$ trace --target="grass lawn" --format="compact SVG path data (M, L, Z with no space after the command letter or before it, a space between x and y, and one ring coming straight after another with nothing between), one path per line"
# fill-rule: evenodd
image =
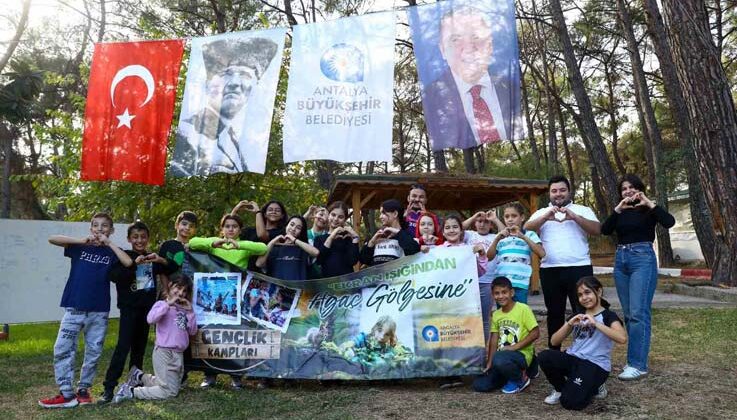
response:
M609 397L595 402L582 413L570 413L559 407L546 406L542 401L551 389L542 375L521 395L483 394L474 393L469 386L446 391L437 390L438 381L420 379L393 383L373 382L355 382L324 386L311 381L292 381L264 390L248 389L238 392L229 390L229 377L221 374L217 387L209 390L197 389L203 375L193 372L186 387L176 399L162 402L133 401L117 405L79 407L65 410L44 410L37 405L37 399L54 395L58 391L54 384L52 350L58 323L11 326L10 341L0 342L0 411L4 418L167 418L293 418L316 419L372 418L526 418L555 417L559 419L572 418L733 418L737 415L737 309L659 310L654 311L651 375L641 382L625 384L612 376L608 382ZM102 382L115 342L117 321L112 321L93 391L94 398L102 391ZM618 373L624 363L626 348L618 345L614 357L614 374ZM543 338L536 347L542 348Z

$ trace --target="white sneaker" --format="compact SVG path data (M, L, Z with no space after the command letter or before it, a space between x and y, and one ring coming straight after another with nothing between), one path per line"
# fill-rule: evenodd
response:
M562 393L554 390L553 391L553 392L544 399L544 403L551 405L554 405L559 403Z
M599 399L603 399L607 397L608 395L608 391L604 383L599 388L595 398Z
M640 379L647 376L648 372L639 370L628 365L626 365L622 373L618 377L619 379L625 381L632 381Z

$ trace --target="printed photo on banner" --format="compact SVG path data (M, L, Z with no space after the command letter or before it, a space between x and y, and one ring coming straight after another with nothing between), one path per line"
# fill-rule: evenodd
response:
M283 154L285 162L324 159L346 162L373 161L390 161L392 157L393 81L394 62L395 24L393 11L339 19L334 21L294 26L289 80L283 126Z
M171 174L179 177L199 175L204 176L219 172L228 173L253 172L264 173L273 109L282 57L286 29L267 30L231 33L216 36L193 39L181 112L176 134L176 144L171 163Z
M421 93L425 120L434 151L450 148L465 149L504 140L525 138L521 109L520 68L513 0L501 0L494 2L480 2L464 0L451 0L409 8L408 13L421 88Z
M290 288L270 283L264 280L256 280L250 273L244 281L241 303L241 316L245 319L274 330L286 332L300 296L300 290Z
M216 324L233 325L239 325L241 320L239 300L241 285L241 273L199 273L194 274L194 291L195 301L194 310L198 325Z
M375 309L364 306L360 311L349 312L350 324L359 328L351 330L351 339L343 343L344 354L348 360L366 365L382 364L394 360L412 361L414 357L414 336L413 311L411 306L400 310L398 303L384 306L379 314ZM376 291L376 288L367 288L362 290L363 299L366 303Z

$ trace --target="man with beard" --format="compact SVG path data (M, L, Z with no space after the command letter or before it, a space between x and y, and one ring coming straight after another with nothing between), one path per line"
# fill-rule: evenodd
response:
M578 302L576 284L581 277L593 275L588 243L588 235L598 235L600 231L600 224L594 212L588 207L571 203L570 182L565 176L553 176L549 181L549 206L536 211L524 226L525 229L537 231L547 255L542 259L540 273L542 289L547 310L548 348L560 349L560 346L553 346L550 342L550 336L561 328L565 320L566 298L570 301L571 307L574 313L580 312L581 308Z
M404 216L407 226L406 231L414 238L416 230L416 225L420 217L422 212L426 210L427 196L424 186L417 184L412 185L409 193L407 199L408 204Z

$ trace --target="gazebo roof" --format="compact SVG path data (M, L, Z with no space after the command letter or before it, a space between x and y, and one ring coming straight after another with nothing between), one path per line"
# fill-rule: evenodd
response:
M360 192L361 208L371 208L378 209L383 201L392 198L398 198L404 205L410 187L414 184L420 184L425 187L428 197L428 207L433 210L469 210L486 209L514 201L521 201L528 208L530 196L545 193L548 189L548 180L536 180L487 177L467 175L431 174L392 174L388 175L345 175L337 176L330 190L329 201L341 200L351 206L353 193Z

